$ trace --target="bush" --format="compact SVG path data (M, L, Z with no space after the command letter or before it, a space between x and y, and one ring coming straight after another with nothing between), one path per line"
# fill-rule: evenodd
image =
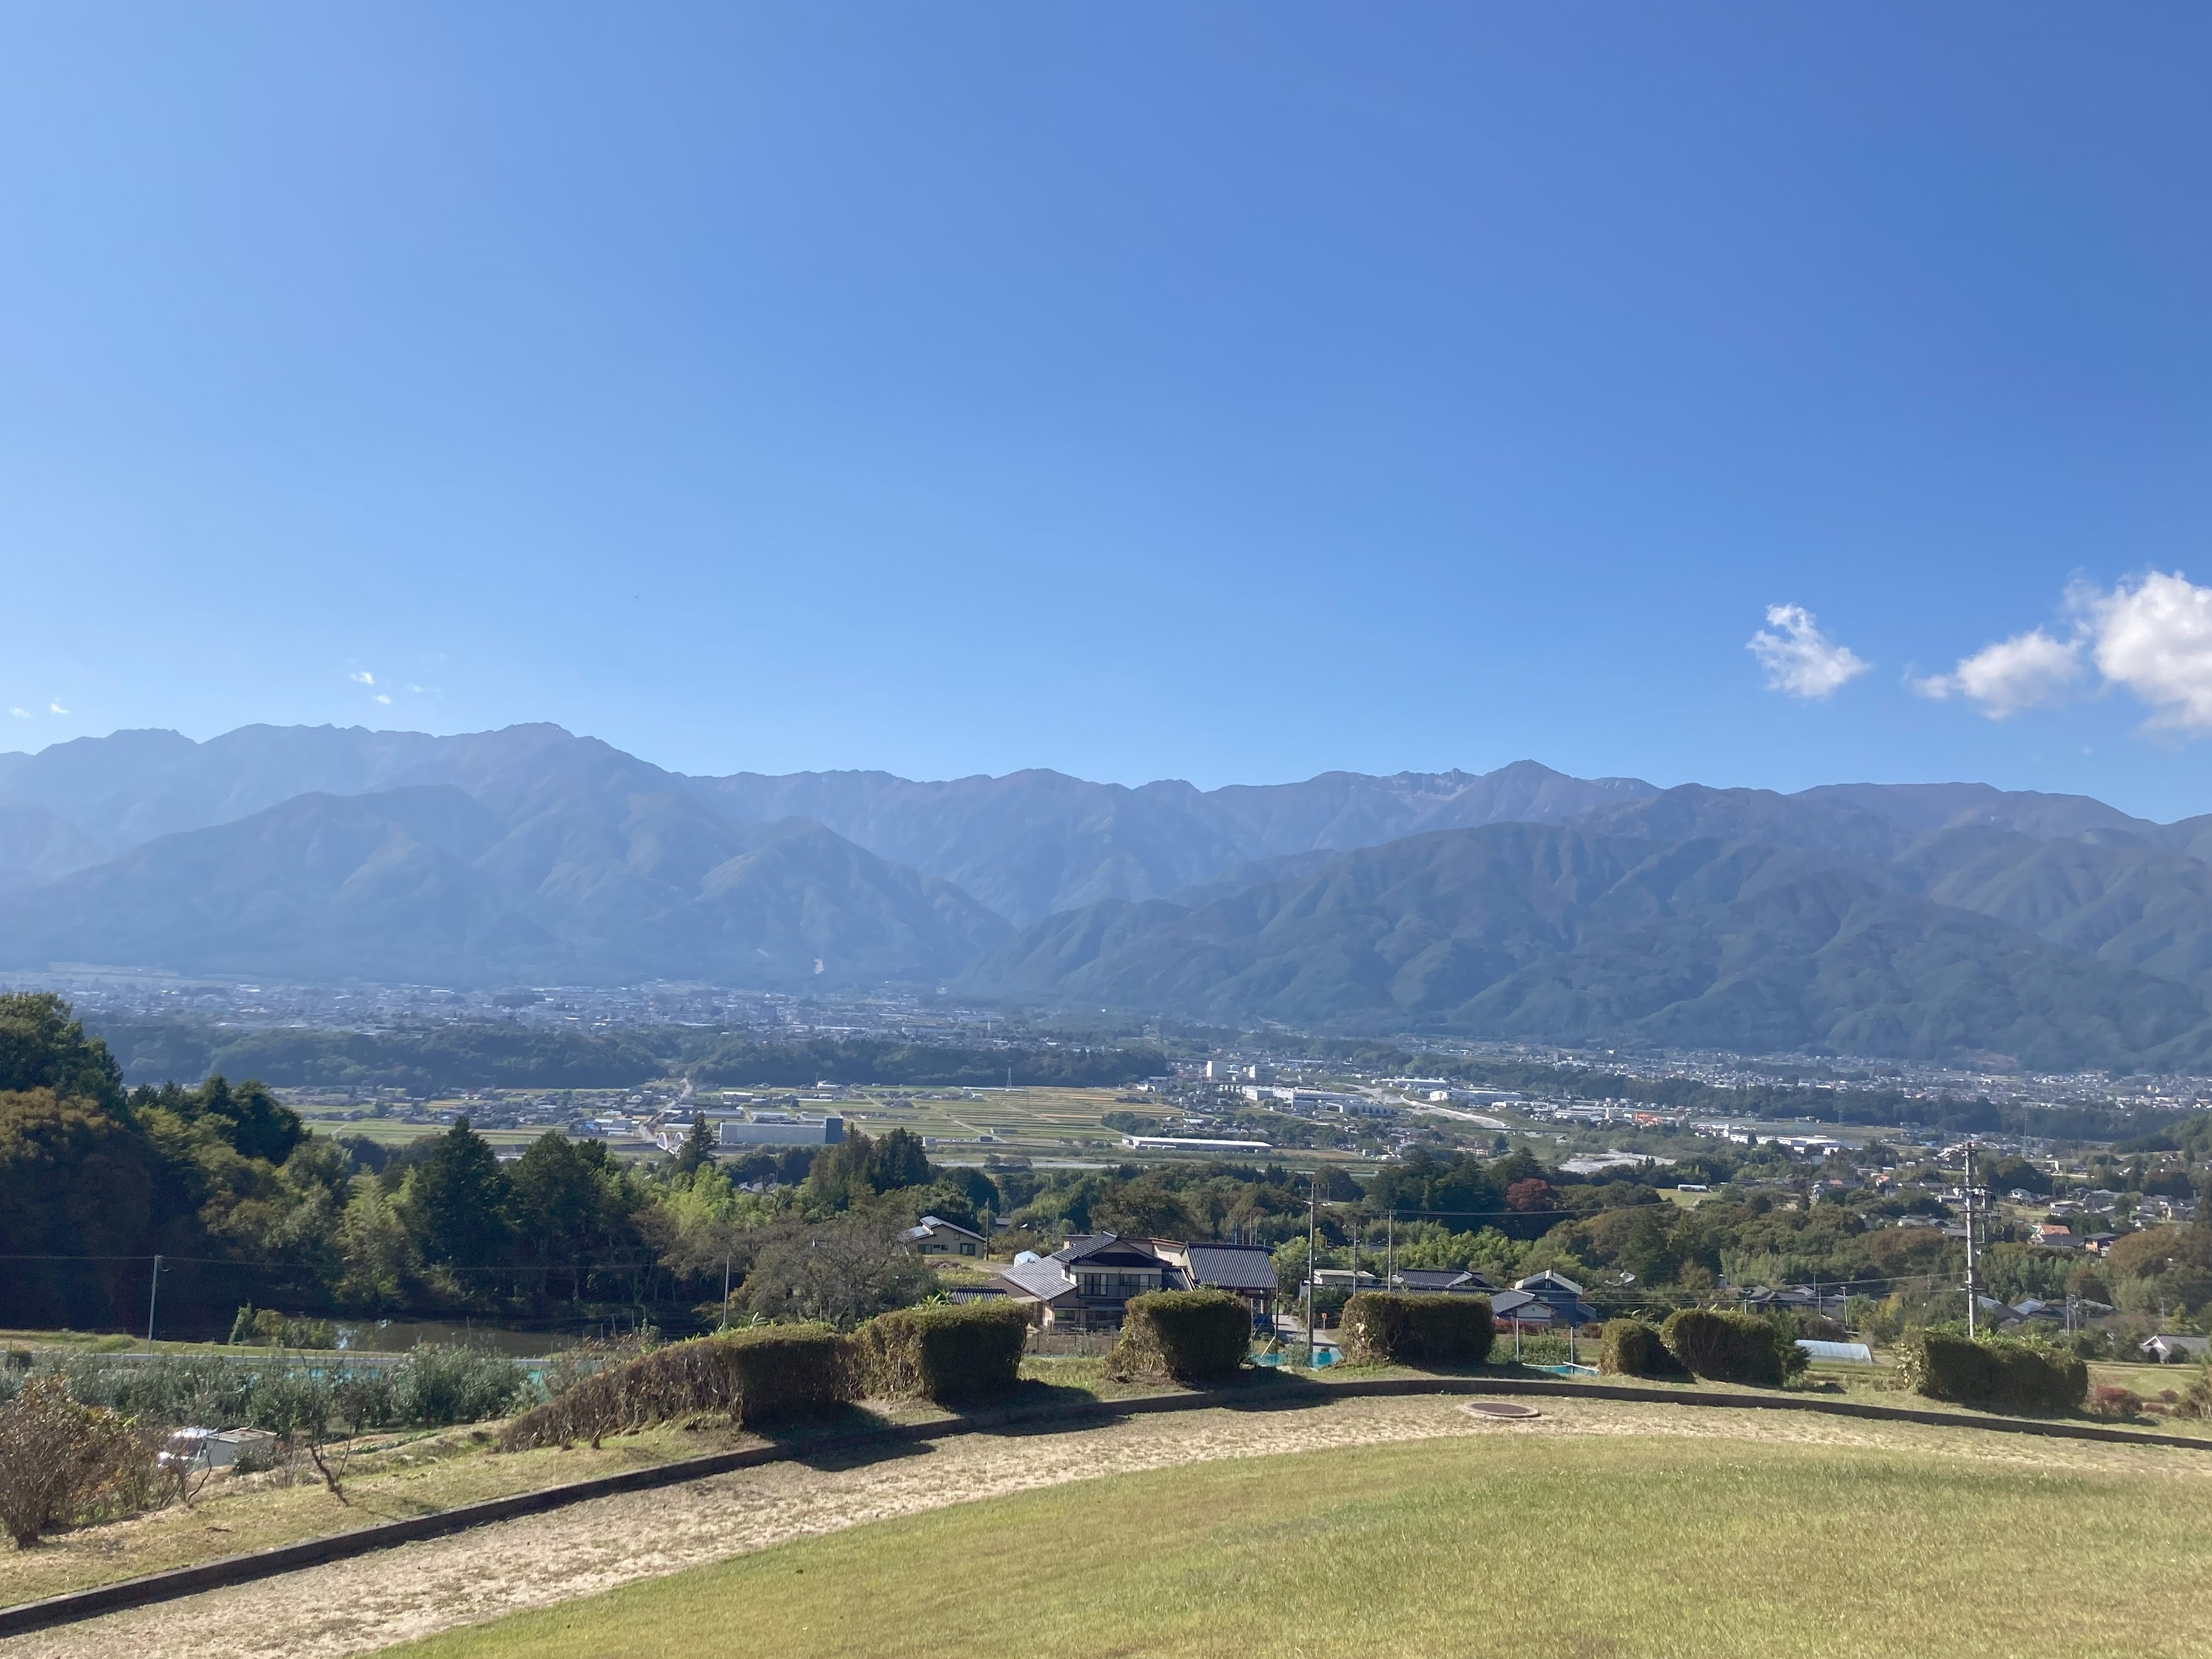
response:
M82 1404L71 1398L64 1379L49 1375L32 1377L0 1412L0 1521L20 1549L31 1547L46 1528L96 1513L138 1507L152 1488L152 1455L130 1420L106 1408Z
M2140 1395L2127 1388L2113 1385L2098 1385L2090 1391L2085 1404L2090 1414L2107 1422L2133 1419L2142 1413L2145 1402Z
M1243 1364L1250 1346L1252 1326L1249 1310L1240 1298L1220 1290L1151 1292L1131 1298L1126 1305L1121 1333L1105 1360L1105 1375L1119 1381L1170 1381L1184 1384L1231 1377Z
M1609 1320L1601 1328L1597 1369L1603 1374L1638 1377L1680 1377L1686 1374L1684 1368L1667 1347L1658 1328L1633 1318Z
M1362 1291L1348 1298L1342 1328L1346 1357L1353 1361L1429 1364L1479 1365L1487 1359L1495 1335L1489 1298L1462 1295Z
M1770 1321L1747 1314L1709 1309L1683 1309L1670 1316L1661 1328L1662 1341L1684 1369L1696 1377L1757 1386L1778 1387L1805 1367L1806 1356L1789 1334Z
M584 1378L562 1394L513 1420L501 1437L501 1449L512 1451L587 1439L595 1446L606 1433L634 1431L654 1422L716 1413L741 1423L849 1401L854 1396L850 1340L824 1326L764 1326L676 1343Z
M436 1426L481 1421L507 1415L530 1393L529 1377L519 1364L487 1352L462 1347L423 1345L413 1349L392 1371L389 1408L392 1419Z
M330 1322L284 1315L272 1310L256 1310L248 1303L239 1309L228 1341L232 1345L252 1344L267 1346L328 1350L336 1346L334 1328Z
M852 1340L858 1389L879 1398L922 1397L940 1401L1012 1392L1030 1325L1025 1310L1000 1302L904 1310L881 1315L859 1328Z
M2208 1361L2182 1392L2172 1407L2173 1415L2199 1420L2212 1419L2212 1361Z
M1905 1344L1899 1368L1905 1386L1932 1400L2041 1412L2068 1412L2081 1406L2087 1391L2087 1367L2080 1358L2042 1344L2003 1338L1972 1341L1964 1337L1923 1331Z
M246 1422L249 1397L257 1382L256 1369L208 1356L168 1356L137 1363L97 1353L67 1356L54 1370L64 1380L70 1397L82 1404L106 1408L149 1425L229 1427Z

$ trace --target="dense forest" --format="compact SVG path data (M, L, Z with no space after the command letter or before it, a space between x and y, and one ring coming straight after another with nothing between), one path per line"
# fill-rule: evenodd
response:
M923 1086L1004 1084L1011 1071L1016 1085L1110 1087L1163 1072L1168 1061L1156 1047L1031 1044L981 1047L934 1045L876 1039L817 1037L780 1042L663 1025L599 1033L517 1024L454 1024L376 1033L292 1029L233 1031L179 1019L102 1021L94 1031L132 1084L224 1076L256 1078L276 1087L396 1088L422 1096L480 1088L623 1088L663 1075L687 1074L702 1083L804 1086L819 1081Z

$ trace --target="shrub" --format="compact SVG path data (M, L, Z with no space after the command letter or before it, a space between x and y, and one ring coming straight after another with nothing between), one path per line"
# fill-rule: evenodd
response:
M516 1450L587 1439L595 1446L606 1433L633 1431L655 1422L714 1413L744 1423L847 1401L854 1398L850 1341L825 1326L763 1326L673 1344L584 1378L556 1397L514 1419L501 1436L501 1449Z
M2141 1396L2125 1387L2106 1384L2094 1387L2088 1394L2085 1407L2090 1414L2107 1422L2131 1419L2140 1415L2146 1403Z
M0 1521L19 1548L29 1547L46 1528L87 1515L138 1506L152 1486L152 1455L128 1419L108 1409L76 1401L60 1376L33 1376L0 1412Z
M1971 1340L1964 1337L1923 1331L1906 1343L1899 1362L1899 1376L1906 1387L1929 1399L2033 1411L2064 1412L2080 1407L2087 1391L2087 1367L2079 1357L2041 1344L2005 1338Z
M1661 1328L1662 1341L1684 1369L1697 1377L1765 1387L1781 1387L1787 1378L1803 1369L1807 1358L1790 1334L1767 1320L1747 1314L1709 1309L1682 1309L1669 1316Z
M150 1425L229 1427L246 1421L248 1399L257 1382L257 1370L209 1356L170 1356L135 1363L104 1354L78 1354L67 1357L55 1370L65 1379L70 1396L81 1403L105 1407Z
M2173 1413L2177 1416L2201 1420L2212 1418L2212 1360L2208 1362L2182 1392L2172 1406Z
M1243 1365L1250 1346L1252 1325L1249 1312L1240 1298L1220 1290L1151 1292L1131 1298L1126 1305L1121 1334L1106 1358L1105 1375L1120 1381L1170 1381L1184 1384L1231 1377Z
M629 1333L613 1339L586 1339L555 1354L541 1372L541 1383L548 1398L558 1396L585 1378L639 1357L659 1345L652 1332ZM710 1317L720 1319L724 1312L720 1304L707 1304Z
M1667 1348L1659 1328L1633 1318L1609 1320L1601 1328L1598 1366L1601 1373L1635 1377L1679 1377L1686 1374L1684 1368Z
M1477 1365L1487 1359L1495 1335L1489 1298L1461 1295L1363 1291L1351 1297L1346 1307L1342 1328L1346 1357L1356 1362Z
M391 1410L393 1419L434 1426L480 1421L507 1415L529 1394L529 1376L516 1362L465 1347L425 1345L416 1347L392 1371Z
M1015 1388L1030 1322L1024 1310L1000 1302L904 1310L881 1315L859 1328L853 1340L857 1387L866 1394L883 1398L920 1396L938 1401L1012 1392Z

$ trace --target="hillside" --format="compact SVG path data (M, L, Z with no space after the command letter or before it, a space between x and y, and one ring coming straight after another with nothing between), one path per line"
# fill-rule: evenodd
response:
M759 986L958 983L970 995L1368 1031L1399 1027L1582 1042L1617 1040L1934 1055L1990 1050L2054 1064L2212 1064L2212 1042L2198 1034L2212 982L2212 817L2158 825L2094 800L1961 783L1826 786L1796 793L1571 777L1526 760L1486 773L1329 774L1282 785L1097 784L1045 769L927 783L867 771L689 777L548 724L448 737L335 728L246 727L202 744L165 732L128 732L0 758L0 969L88 961L240 975L473 983L623 982L665 976Z
M1407 1029L1577 1043L1614 1037L1741 1049L1814 1048L1928 1057L1988 1048L2045 1066L2130 1064L2153 1052L2191 1053L2206 1006L2193 988L2065 949L1998 921L1931 902L1879 870L1841 864L1805 849L1707 837L1668 844L1564 827L1514 826L1437 833L1348 855L1315 876L1263 884L1199 907L1109 902L1048 919L985 957L959 984L973 994L1377 1030Z
M842 983L951 974L1007 933L1006 924L950 885L880 860L804 819L756 827L731 824L684 794L630 793L617 787L545 799L519 790L504 816L454 787L440 784L349 797L305 795L235 823L161 837L108 863L0 900L0 951L11 966L69 959L154 964L188 972L285 975L307 980L617 982L648 977L698 977L734 984Z
M809 773L773 777L749 774L700 781L701 788L744 818L806 815L878 854L953 882L1018 925L1107 898L1138 900L1167 896L1255 860L1376 845L1432 829L1509 822L1549 822L1652 793L1652 786L1633 779L1580 780L1525 760L1484 775L1402 773L1382 778L1337 771L1297 784L1227 787L1206 793L1179 781L1128 787L1093 783L1045 770L920 784L875 772Z

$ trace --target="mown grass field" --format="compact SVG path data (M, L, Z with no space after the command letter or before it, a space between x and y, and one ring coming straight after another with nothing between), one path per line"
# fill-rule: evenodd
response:
M1838 1659L1839 1656L2183 1656L2207 1650L2203 1569L2212 1551L2212 1473L2202 1454L2145 1449L2087 1467L2028 1442L2006 1458L1861 1444L1493 1434L1228 1461L1082 1482L854 1528L394 1649L421 1659L523 1659L620 1652L646 1659L728 1650L796 1658L997 1651L1031 1656L1578 1655Z

